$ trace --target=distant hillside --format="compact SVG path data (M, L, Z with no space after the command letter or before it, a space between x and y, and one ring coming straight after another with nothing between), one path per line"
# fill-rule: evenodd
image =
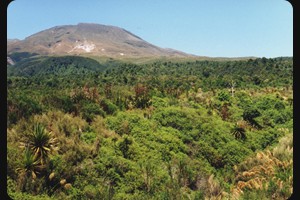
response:
M7 39L7 44L12 44L21 40L17 39Z
M24 76L43 75L68 75L83 74L91 72L103 71L106 67L93 59L76 56L65 56L61 57L45 57L27 58L19 62L13 66L8 66L8 75Z
M147 42L126 30L118 27L96 24L84 23L80 23L77 25L70 25L58 26L39 32L28 37L23 40L8 40L8 44L7 51L9 55L15 52L26 52L35 53L43 55L88 55L105 56L117 58L128 57L164 57L162 56L171 57L191 57L193 56L176 50L160 48Z

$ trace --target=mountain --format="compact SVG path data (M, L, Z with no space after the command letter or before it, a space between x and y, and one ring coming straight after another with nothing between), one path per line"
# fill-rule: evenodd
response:
M7 39L7 44L12 44L21 40L17 39Z
M124 29L118 27L88 23L80 23L77 25L68 25L58 26L39 32L28 37L23 40L8 40L7 53L11 54L15 52L25 52L36 53L42 55L86 55L116 57L155 57L159 56L174 57L190 57L194 56L186 53L171 49L164 49L149 43L137 36Z

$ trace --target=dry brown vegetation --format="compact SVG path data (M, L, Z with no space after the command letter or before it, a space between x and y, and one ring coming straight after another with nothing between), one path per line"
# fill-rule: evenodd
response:
M285 137L281 138L279 142L272 150L268 150L257 152L256 156L248 159L234 168L236 175L235 180L236 184L232 189L232 196L234 199L238 199L243 196L244 191L249 191L262 190L271 192L272 198L281 199L286 199L292 194L293 190L293 176L289 172L293 171L293 137L291 133L288 133ZM286 131L285 129L280 131Z

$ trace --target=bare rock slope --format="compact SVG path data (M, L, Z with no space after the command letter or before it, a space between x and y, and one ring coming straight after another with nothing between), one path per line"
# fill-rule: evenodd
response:
M81 55L86 54L99 56L120 57L150 57L154 56L181 57L193 56L176 50L160 48L145 41L139 37L119 27L87 23L80 23L77 25L71 25L57 26L37 33L28 37L23 40L15 40L12 42L8 42L7 53L9 54L15 52L24 52L37 53L43 55Z

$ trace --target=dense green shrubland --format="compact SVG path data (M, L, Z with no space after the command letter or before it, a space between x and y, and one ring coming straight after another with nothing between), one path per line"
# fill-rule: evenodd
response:
M8 78L7 148L8 194L15 199L35 198L40 199L220 199L225 198L256 199L260 197L267 199L273 196L284 199L290 196L292 185L291 145L293 128L293 119L292 58L260 59L241 61L222 61L166 62L158 61L151 63L138 65L130 63L110 63L96 64L93 60L76 57L61 57L59 58L37 58L43 61L34 60L34 64L25 59L15 66L11 66ZM265 168L271 166L273 170L268 176L254 171L260 166ZM33 142L33 136L38 136L39 142ZM44 149L44 153L37 152L38 147ZM257 156L264 159L256 161ZM270 161L268 166L264 162Z

